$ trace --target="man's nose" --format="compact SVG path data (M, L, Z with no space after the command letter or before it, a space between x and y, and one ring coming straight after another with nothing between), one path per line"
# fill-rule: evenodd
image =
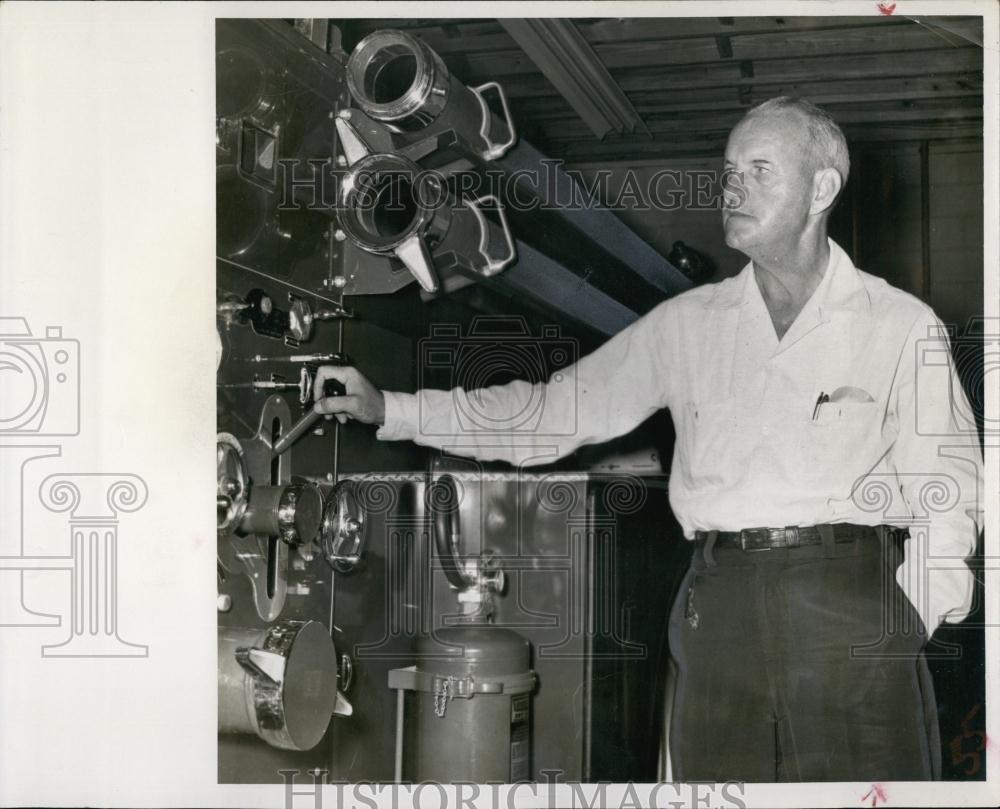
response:
M746 198L746 193L742 181L742 173L730 170L727 170L722 177L723 207L728 210L735 210L742 206Z

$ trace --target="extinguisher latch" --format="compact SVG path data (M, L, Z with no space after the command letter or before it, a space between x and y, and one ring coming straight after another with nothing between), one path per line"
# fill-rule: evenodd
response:
M478 681L471 675L462 678L451 676L434 676L432 688L434 697L435 714L440 717L444 716L448 702L456 698L463 699L470 699L477 694L502 694L504 690L504 682L490 682Z
M494 675L496 679L478 680L471 675L459 677L420 671L417 666L390 670L388 682L390 688L418 691L433 694L435 714L439 717L444 717L449 702L456 698L469 700L477 694L486 695L513 695L529 692L534 689L536 678L532 670L512 674Z
M444 717L447 707L447 703L454 698L454 694L452 690L452 685L455 681L455 677L440 678L436 677L434 680L433 690L435 715L440 718Z

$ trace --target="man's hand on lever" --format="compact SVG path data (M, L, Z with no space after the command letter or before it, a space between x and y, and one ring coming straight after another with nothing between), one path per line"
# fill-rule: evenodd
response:
M385 417L385 403L383 393L354 367L329 365L320 367L317 371L314 382L314 410L329 417L335 416L342 425L350 418L366 424L383 425ZM331 378L342 383L346 391L344 395L323 397L324 383Z

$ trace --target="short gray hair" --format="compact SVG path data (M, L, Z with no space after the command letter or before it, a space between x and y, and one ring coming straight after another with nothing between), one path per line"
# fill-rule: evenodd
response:
M838 171L845 186L849 175L850 163L846 140L840 128L827 111L807 100L789 96L779 96L765 101L750 109L743 118L740 123L755 115L790 110L794 110L805 118L812 146L811 151L820 168L832 167Z

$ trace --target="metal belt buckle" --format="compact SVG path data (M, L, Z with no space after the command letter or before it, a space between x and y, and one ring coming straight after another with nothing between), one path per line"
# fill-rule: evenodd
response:
M748 548L747 545L748 538L754 537L763 533L766 538L767 530L765 529L742 529L740 532L740 547L745 552L753 552L768 551L772 549L767 546L755 548Z

